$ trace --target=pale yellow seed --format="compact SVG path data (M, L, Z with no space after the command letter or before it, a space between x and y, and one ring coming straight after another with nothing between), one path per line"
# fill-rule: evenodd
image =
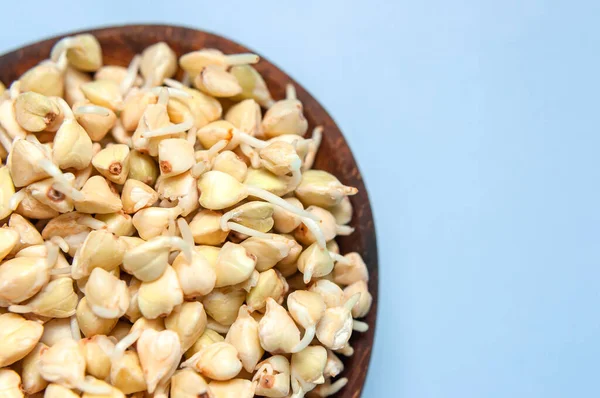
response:
M321 346L310 346L297 353L292 354L291 361L291 371L293 376L305 383L316 384L320 384L324 382L324 372L327 360L327 350Z
M303 107L300 101L296 99L286 99L277 102L271 107L266 112L263 119L262 124L265 136L269 138L285 134L295 134L301 136L305 134L308 128L308 123L303 114Z
M217 322L222 325L229 326L236 320L238 312L244 301L247 293L242 289L228 288L221 288L214 290L203 298L202 302L207 313L211 317Z
M205 347L189 359L182 363L182 367L189 367L209 378L215 380L229 380L233 378L239 373L242 368L242 364L238 356L238 352L234 346L226 342L218 342Z
M13 249L19 241L19 233L15 229L7 227L2 227L4 228L0 228L0 261L4 260L4 259Z
M293 320L284 308L271 298L267 298L267 305L265 315L259 323L259 336L262 347L267 351L275 354L280 353L291 353L294 348L300 343L300 332Z
M127 179L130 167L129 162L129 155L130 151L128 145L116 144L107 147L98 152L92 159L93 166L108 180L118 184L124 184Z
M123 187L121 195L121 200L123 204L123 211L129 214L133 214L142 209L152 206L157 201L159 197L157 192L149 186L140 181L132 179L128 179Z
M160 42L147 47L142 53L142 57L140 67L140 72L146 81L146 86L151 87L162 84L164 79L172 77L175 73L177 69L177 59L173 50L164 42Z
M123 108L120 117L122 124L126 131L133 132L137 128L147 106L150 105L156 104L158 98L154 94L134 88L129 93L124 100Z
M256 286L252 287L248 293L246 298L246 302L251 311L260 311L265 309L267 298L272 298L280 304L283 300L283 296L286 292L288 287L285 278L280 277L275 270L271 269L264 272L260 273Z
M82 349L77 342L71 339L63 339L42 352L38 368L43 378L52 383L58 383L70 388L74 388L81 387L84 381L86 364Z
M306 170L302 175L302 179L300 185L296 188L295 193L305 206L315 205L326 208L338 205L346 196L353 195L358 192L356 188L343 185L336 177L326 171L318 170Z
M48 152L32 143L26 140L20 139L13 143L12 149L9 153L7 161L7 166L10 171L10 175L15 187L21 187L26 186L32 183L49 177L48 172L39 165L44 160L49 160L50 156Z
M73 339L70 323L70 319L66 318L62 319L58 318L57 319L53 319L47 322L43 326L43 333L40 339L40 342L48 346L52 346L58 342L65 339Z
M234 346L238 352L239 357L245 370L249 372L252 372L264 354L264 350L260 343L258 326L258 322L250 316L250 312L247 306L242 306L239 311L237 319L231 326L227 334L225 341Z
M241 245L251 254L257 258L256 267L258 271L263 272L274 267L277 263L283 259L289 254L290 250L293 246L293 241L291 240L276 234L268 234L266 238L258 237L251 237L242 242Z
M90 214L104 214L113 213L121 210L123 206L120 198L117 193L113 192L109 184L103 176L91 176L85 183L81 191L83 195L83 200L75 201L75 207L77 211Z
M348 300L356 294L358 293L360 294L360 298L352 309L352 314L353 318L361 318L365 317L368 313L371 307L373 298L368 289L367 283L363 280L359 280L347 286L344 290L344 296L345 300Z
M231 123L240 130L247 133L252 136L262 137L263 133L261 124L262 118L260 107L253 99L246 99L232 106L227 112L225 119Z
M72 114L69 116L65 115L65 119L58 130L54 138L53 144L52 155L53 162L61 169L72 168L79 170L86 168L90 164L93 154L92 142L89 136L82 126L76 121ZM60 108L68 107L63 100L64 106Z
M269 170L261 168L262 169L249 168L246 178L244 182L247 185L265 190L279 196L283 196L293 191L295 187L290 185L288 177L284 177L278 176L270 172Z
M166 328L177 333L181 344L181 350L186 351L198 340L205 330L207 321L207 315L201 302L185 302L174 310L165 320L165 324Z
M79 302L76 311L77 320L81 330L86 337L94 337L98 335L108 335L117 324L118 318L109 319L98 317L91 309L85 296Z
M10 207L10 200L15 193L15 189L12 178L11 179L9 168L5 166L1 166L0 169L0 219L3 219L7 217L11 214L12 210Z
M176 371L171 379L170 394L170 398L196 398L200 397L205 398L215 398L208 388L208 384L204 378L193 370L188 368Z
M325 276L333 271L334 263L328 250L319 247L317 243L313 243L308 248L303 251L298 260L298 270L304 274L304 282L309 283L311 279Z
M252 380L257 382L256 393L257 395L275 398L281 398L289 396L290 384L290 365L289 361L285 356L279 355L274 355L264 360L255 367L257 371Z
M341 306L328 308L323 315L316 328L316 335L319 341L326 347L333 350L337 350L343 348L348 342L352 334L353 322L351 310L358 301L360 294L355 294Z
M116 339L102 335L97 335L90 338L83 338L79 343L82 347L86 362L86 372L95 377L102 380L107 379L110 375L111 363L111 359L115 346Z
M20 398L24 397L23 393L21 390L21 378L18 373L11 369L0 369L0 393L3 398Z
M62 72L59 67L53 63L42 63L30 69L20 77L21 87L20 86L22 92L32 91L44 95L62 97L63 95L64 85L65 79Z
M106 271L112 271L122 262L125 253L125 249L118 238L112 233L102 230L96 230L89 233L79 250L74 257L72 274L74 279L78 279L89 276L95 268L101 268Z
M209 294L215 288L215 283L217 278L214 265L209 262L204 254L197 247L192 250L192 260L191 262L186 259L183 253L179 253L171 265L176 273L185 298L192 299Z
M0 351L0 368L8 366L25 357L28 353L32 351L42 336L43 330L43 326L33 321L29 321L16 314L7 313L0 315L0 340L2 344L2 348Z
M143 209L135 213L133 217L133 224L142 239L149 240L163 234L167 229L169 223L175 220L181 213L181 208L177 207L170 208L152 207Z
M98 394L89 392L84 392L81 398L126 398L125 394L120 390L109 384L101 380L94 379L92 378L88 378L89 385L95 388L104 388L107 392L102 394Z
M220 228L220 221L223 214L222 212L203 209L197 213L189 224L195 243L201 245L220 245L225 241L228 235L228 231L225 231Z
M350 285L361 280L367 282L369 278L368 270L366 265L359 253L352 252L343 256L349 261L345 262L336 262L334 269L334 282L340 285Z
M158 147L159 166L162 176L167 177L178 175L188 171L195 163L194 152L194 148L187 140L178 138L160 140Z
M221 287L234 285L242 282L249 278L256 266L257 256L252 254L243 246L230 242L226 242L222 248L217 259L216 270L216 278L215 287Z
M106 214L99 214L95 216L96 219L106 224L107 231L112 233L119 238L123 236L128 237L135 233L135 227L133 226L132 217L128 214L126 214L122 211L114 213Z
M23 303L15 308L15 312L30 312L37 315L53 318L68 318L75 314L78 301L78 297L73 288L73 281L69 278L58 278L50 281L47 285L42 288L40 292L31 299Z
M38 363L39 363L42 351L48 348L44 343L38 343L35 347L21 362L22 369L21 373L22 381L22 390L26 393L31 395L44 390L49 383L43 379L38 369Z
M309 291L317 293L322 297L327 307L328 308L337 307L341 306L344 301L344 294L342 289L336 284L328 280L320 279L310 286Z
M227 381L212 381L208 384L210 389L216 398L250 398L254 397L256 386L256 384L248 380L240 379L234 379Z
M235 65L230 69L230 73L234 75L242 88L242 93L232 99L236 100L252 98L257 101L262 107L267 108L271 107L274 102L264 80L255 68L249 65Z
M40 132L44 130L56 131L61 122L62 118L61 112L56 103L46 96L33 92L26 92L19 95L14 103L16 120L23 129L32 132Z
M216 97L229 97L237 95L241 93L242 89L237 80L234 76L218 66L212 65L207 65L201 69L198 75L194 79L194 85L201 91L209 95Z
M93 269L87 282L85 288L88 303L93 313L100 317L108 319L114 319L123 316L128 309L130 300L126 283L103 269L98 267Z
M134 351L126 351L123 356L114 361L111 367L110 376L110 383L125 394L130 394L141 391L147 390L147 386L145 381L138 354Z
M224 342L224 337L215 331L207 328L203 333L185 353L185 358L188 359L198 352L203 348L209 345L213 344L217 342Z
M96 105L107 108L113 111L120 111L123 107L123 99L120 90L119 85L113 81L107 80L97 80L91 82L83 83L80 87L86 98L91 102Z
M77 394L70 389L59 384L52 383L48 385L45 391L44 398L80 398L80 395Z
M80 88L82 84L89 82L93 79L86 73L81 72L76 69L68 66L64 74L64 97L67 103L71 106L78 102L81 102L86 100L85 96ZM82 126L87 130L86 126L82 122Z
M161 277L154 281L150 282L143 282L138 292L138 305L143 316L149 319L154 319L161 316L168 316L176 306L180 305L183 301L183 293L175 272L169 265L164 272Z
M157 331L150 329L143 331L137 343L137 349L143 371L148 388L148 392L153 393L160 384L168 382L178 366L182 351L178 335L174 332L169 330L161 331Z
M45 258L37 257L18 257L4 262L0 266L0 302L4 302L12 304L18 304L32 297L40 291L49 281L49 267Z
M58 56L64 51L66 51L66 56L69 63L74 67L80 70L90 72L98 70L102 65L102 50L97 38L91 34L81 34L75 36L69 37L58 42L52 52L52 58L56 61Z

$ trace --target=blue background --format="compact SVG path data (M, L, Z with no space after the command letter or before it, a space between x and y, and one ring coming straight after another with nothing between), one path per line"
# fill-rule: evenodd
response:
M92 26L142 21L184 24L223 34L265 54L313 93L331 113L345 133L363 170L375 209L381 261L381 297L377 341L364 397L597 397L599 393L600 322L599 265L600 182L599 147L600 2L488 1L133 1L5 1L0 38L0 52L52 34Z

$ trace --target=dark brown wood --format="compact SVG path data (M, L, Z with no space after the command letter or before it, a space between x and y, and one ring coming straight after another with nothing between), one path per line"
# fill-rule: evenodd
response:
M326 170L337 176L344 184L357 187L360 192L351 198L355 210L351 225L357 229L352 235L338 240L342 252L356 251L362 254L370 273L369 289L373 296L373 306L365 321L371 326L367 333L354 333L351 343L355 351L353 356L345 359L346 368L343 375L349 379L349 384L335 397L342 398L360 398L367 373L374 337L378 298L378 258L374 222L369 200L362 177L356 162L339 128L322 106L300 85L262 56L260 63L256 65L257 70L262 74L275 99L283 98L285 94L285 85L291 82L296 86L298 98L302 101L310 128L321 124L324 128L323 142L315 164L316 168ZM87 31L95 35L102 45L105 64L110 64L127 66L134 55L141 52L145 47L160 41L166 41L178 55L205 47L216 48L226 53L250 52L248 48L222 37L202 31L182 27L158 25L136 25L105 28ZM51 47L60 37L56 37L26 46L0 57L0 78L7 86L30 68L48 57Z

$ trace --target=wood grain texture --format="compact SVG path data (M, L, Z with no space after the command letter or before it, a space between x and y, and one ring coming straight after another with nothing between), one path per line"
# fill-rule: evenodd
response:
M342 253L356 251L362 254L370 273L369 289L373 296L373 307L365 320L371 328L365 333L354 333L351 342L355 352L352 357L344 358L346 368L342 375L349 379L348 385L334 397L341 398L359 398L367 373L374 337L378 298L378 258L374 222L369 200L362 177L356 162L341 132L331 117L319 103L301 86L262 56L256 68L262 74L275 100L285 97L285 84L292 82L297 90L297 95L304 105L305 115L310 125L309 132L316 124L324 127L323 141L315 163L315 168L326 170L337 176L344 184L357 187L360 193L350 199L355 209L351 225L357 229L351 236L338 238ZM104 63L127 66L134 55L139 53L148 46L160 41L166 41L178 55L205 47L216 48L228 54L254 51L217 35L182 27L155 25L136 25L113 27L87 31L95 35L101 43L104 55ZM51 46L62 37L57 37L26 46L0 57L0 80L8 86L13 81L17 79L26 71L49 56Z

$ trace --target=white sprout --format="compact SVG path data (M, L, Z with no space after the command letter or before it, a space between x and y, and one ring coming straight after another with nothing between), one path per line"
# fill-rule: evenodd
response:
M82 382L77 383L76 388L88 394L93 395L110 395L112 392L112 387L103 385L97 385L93 383L94 379L89 376L86 376L85 380L80 381Z
M317 394L322 397L327 397L335 394L339 392L342 388L346 386L348 382L348 379L344 377L339 379L333 383L329 385L322 384L317 387Z
M81 339L80 329L76 315L72 315L70 318L70 327L73 339L76 341L82 340Z
M41 159L37 165L44 170L48 174L55 179L55 183L53 184L53 188L66 196L71 198L76 201L81 201L84 199L84 195L79 191L72 187L69 181L58 167L48 159Z
M48 270L52 269L54 267L58 260L59 251L59 247L55 244L53 242L47 241L45 244L47 253L46 258L46 266Z
M150 90L153 95L159 96L161 91L166 89L170 97L187 99L192 98L192 95L180 88L170 87L156 86L158 87L155 87Z
M67 266L69 267L55 268L49 271L51 276L56 276L67 275L72 273L72 266Z
M251 146L247 144L242 142L239 146L243 154L247 156L250 160L252 168L259 168L261 164L261 160L257 152Z
M247 133L237 129L234 129L233 133L235 138L236 138L241 142L247 144L248 146L260 149L264 148L269 145L266 141L258 139Z
M227 334L230 328L230 326L226 326L218 323L211 318L209 318L207 322L206 328L214 331L221 334Z
M195 127L190 128L187 135L187 140L193 147L196 143L197 137L196 132L197 134L197 128Z
M9 154L12 149L12 142L13 142L9 137L6 131L0 126L0 145L2 145Z
M63 237L57 235L50 237L50 241L58 247L65 253L68 253L70 248L68 244L64 239Z
M330 251L329 250L329 255L331 256L333 260L342 264L348 265L352 264L350 263L352 262L345 257L337 253Z
M186 87L190 87L191 85L192 84L190 75L186 72L184 72L183 77L181 83L181 84Z
M345 236L351 235L354 232L355 228L345 225L336 225L336 235Z
M107 108L96 105L84 105L77 107L74 111L74 113L79 115L86 114L90 114L94 115L105 116L106 117L110 115L110 111Z
M133 56L133 58L127 69L127 74L120 84L120 90L123 95L127 94L132 87L138 74L142 59L140 55Z
M131 148L133 147L133 143L131 137L127 132L124 127L120 118L118 118L115 123L115 124L111 130L111 134L117 143L123 144L128 146Z
M193 166L191 170L191 174L194 178L198 178L207 171L209 170L209 168L206 163L207 162L199 162Z
M294 85L290 83L289 82L286 86L286 99L290 100L294 100L298 98L297 97L296 90Z
M257 54L249 53L241 53L239 54L225 55L227 65L230 66L240 65L255 64L259 62L260 58Z
M25 198L26 194L26 190L25 189L21 189L15 193L11 196L9 202L9 206L10 210L15 211L19 205Z
M52 61L57 62L62 55L66 53L67 49L76 47L77 40L72 37L65 37L57 42L51 49L50 58Z
M142 333L142 329L140 328L130 332L129 334L124 337L116 344L111 357L111 362L114 363L122 357L127 349L131 346L138 340Z
M182 91L185 92L185 89L188 88L183 82L180 82L174 79L169 78L165 78L163 81L164 85L170 88L177 89Z
M361 321L355 320L353 320L353 330L357 331L358 332L365 332L369 330L369 325L366 323Z
M141 133L141 138L151 138L169 135L181 133L186 132L194 126L194 121L192 117L186 116L183 122L177 124L173 124L159 128L155 130L148 131Z
M179 218L177 221L177 225L181 234L181 236L186 243L191 247L194 247L195 244L192 232L187 221L183 218Z
M91 215L86 214L84 215L83 215L77 219L77 224L81 225L86 226L93 230L98 230L105 229L107 228L106 223L91 216Z
M303 350L310 345L314 338L316 330L316 325L310 325L305 329L303 338L301 340L292 350L291 352L293 353L297 353Z
M17 80L10 85L9 90L10 99L14 101L19 96L21 92L20 88L21 82Z
M272 236L261 232L251 228L246 227L238 223L232 222L231 221L226 223L225 228L221 227L225 231L231 230L245 235L259 238L268 239L272 239Z
M308 151L305 157L303 166L303 170L307 170L312 168L317 153L320 147L322 141L322 137L323 127L318 125L313 131L312 136L308 145Z

